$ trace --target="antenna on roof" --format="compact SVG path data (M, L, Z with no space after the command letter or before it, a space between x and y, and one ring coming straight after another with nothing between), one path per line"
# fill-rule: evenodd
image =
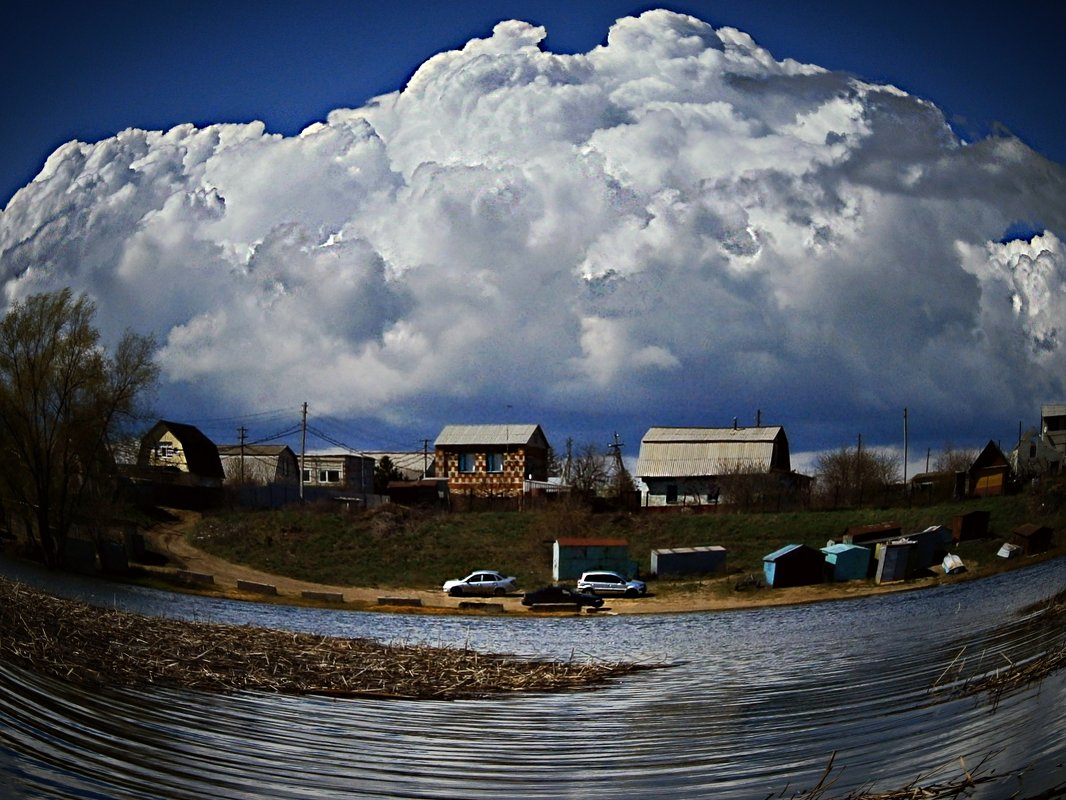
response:
M733 421L733 429L736 430L738 429L738 418L734 416Z

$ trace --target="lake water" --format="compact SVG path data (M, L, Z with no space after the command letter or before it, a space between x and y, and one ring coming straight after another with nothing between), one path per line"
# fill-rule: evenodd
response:
M979 787L976 798L1029 797L1066 783L1066 672L992 702L986 697L957 697L951 686L1066 646L1066 620L1033 620L1020 610L1066 588L1066 559L980 581L843 602L737 612L556 618L452 617L343 612L230 602L53 575L2 561L0 573L60 594L142 613L397 641L463 646L540 657L668 662L672 667L629 676L597 691L444 702L334 699L241 693L226 695L176 690L90 692L0 663L0 798L474 798L786 798L816 783L834 752L837 783L828 798L872 784L875 790L895 789L933 770L944 780L958 778L960 757L970 769L983 759L1003 780Z

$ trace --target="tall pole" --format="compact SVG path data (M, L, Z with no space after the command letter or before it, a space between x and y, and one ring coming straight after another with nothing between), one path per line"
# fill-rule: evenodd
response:
M247 430L244 426L240 426L238 429L240 448L239 477L239 483L242 487L245 482L245 442Z
M306 443L307 421L307 403L304 402L302 408L301 452L300 463L300 473L299 496L301 504L304 502L304 473L306 466Z
M908 438L908 409L905 407L903 411L904 441L903 475L903 480L905 491L907 484L907 474L908 452L908 447L909 443Z

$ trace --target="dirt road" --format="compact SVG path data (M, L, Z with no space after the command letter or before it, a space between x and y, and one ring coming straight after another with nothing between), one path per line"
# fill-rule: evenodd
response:
M304 592L339 594L348 608L429 613L480 613L498 611L541 614L521 605L521 594L500 598L452 598L437 589L355 587L321 584L273 574L221 559L195 547L186 536L201 516L196 512L171 510L176 519L172 522L157 524L146 536L150 548L166 556L169 564L157 570L172 575L183 571L212 576L214 582L199 589L232 597L251 600L274 599L271 595L238 589L238 581L275 587L278 600L304 602ZM889 585L877 585L867 581L780 589L763 589L725 594L712 592L698 584L690 591L673 590L636 599L611 598L596 614L673 613L691 611L732 610L765 606L797 604L917 589L974 576L928 578ZM419 605L404 605L396 600L417 600Z

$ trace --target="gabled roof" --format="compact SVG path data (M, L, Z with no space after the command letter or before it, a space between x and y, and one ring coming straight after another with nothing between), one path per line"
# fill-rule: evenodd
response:
M534 445L546 447L547 441L539 425L533 424L470 424L466 425L446 425L435 440L435 447L474 446L507 446Z
M147 463L148 454L163 435L168 431L181 445L186 465L191 473L205 477L224 478L224 472L218 450L215 444L195 426L166 420L159 420L142 439L139 459L139 463Z
M790 469L787 438L781 425L738 428L682 428L654 427L649 429L642 440L635 474L642 478L657 478L719 476L741 471L768 472L775 466L785 470Z

